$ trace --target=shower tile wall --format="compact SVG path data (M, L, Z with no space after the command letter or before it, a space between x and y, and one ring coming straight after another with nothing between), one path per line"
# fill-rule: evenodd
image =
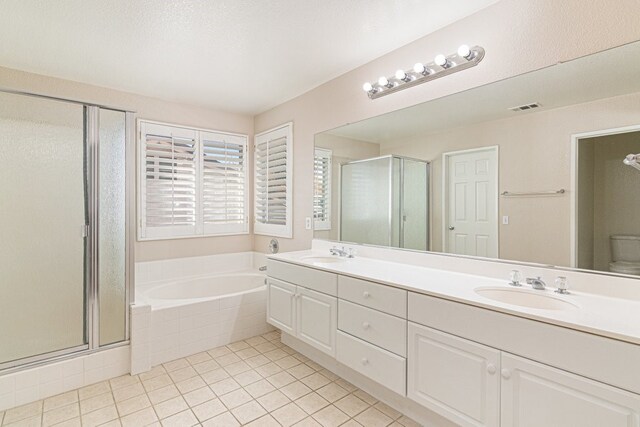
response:
M0 411L12 407L21 405L71 390L125 374L130 371L130 347L126 345L91 354L10 374L0 375Z

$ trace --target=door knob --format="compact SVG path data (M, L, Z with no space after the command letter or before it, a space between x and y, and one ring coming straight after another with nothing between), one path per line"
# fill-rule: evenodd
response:
M363 322L362 326L364 330L365 329L369 329L370 325L368 322Z
M453 226L449 226L448 229L452 231L456 228Z
M493 364L488 364L487 367L487 372L491 375L495 374L496 372L496 366Z
M506 369L502 369L501 372L501 374L503 378L508 380L511 376L511 374L510 370Z
M364 298L368 298L370 297L370 293L366 291L363 292L363 296Z
M367 358L362 358L361 362L363 365L367 365L369 362Z

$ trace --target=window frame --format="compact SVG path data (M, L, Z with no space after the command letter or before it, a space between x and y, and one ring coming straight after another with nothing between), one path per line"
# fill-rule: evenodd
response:
M250 199L250 160L248 135L169 123L144 119L137 119L136 174L137 206L136 210L137 222L137 241L169 240L178 239L208 237L217 237L250 234L249 225ZM146 227L146 207L144 206L146 190L145 180L146 170L146 127L167 127L176 130L185 135L193 133L196 146L195 222L195 226ZM203 216L203 171L202 138L203 134L223 135L241 139L244 148L243 167L244 184L243 188L244 220L243 224L229 224L228 231L222 225L215 227L211 225L205 226ZM221 228L219 232L205 231L213 228Z
M253 230L254 234L285 238L293 238L293 122L289 122L259 133L254 136L253 155L253 199L254 205ZM285 180L286 190L285 194L286 200L285 224L267 224L258 222L258 204L257 200L258 194L258 165L257 146L271 140L282 138L286 138L286 166L285 170L286 176Z
M320 147L314 147L314 193L313 195L314 199L314 208L313 212L314 230L321 231L327 231L331 230L332 222L332 177L333 173L332 166L332 161L333 153L331 149L322 148ZM327 174L326 178L327 186L327 191L325 192L326 220L317 220L316 217L315 201L316 195L316 158L320 157L328 159L327 166Z

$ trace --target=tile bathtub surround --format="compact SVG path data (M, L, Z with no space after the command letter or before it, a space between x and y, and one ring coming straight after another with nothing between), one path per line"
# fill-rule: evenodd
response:
M151 306L140 298L131 308L131 329L132 333L131 372L135 374L144 372L152 366L229 343L271 331L273 327L266 323L266 290L257 290L242 295L224 296L210 300L181 305L163 307ZM242 271L255 270L266 263L266 255L253 252L236 253L136 263L136 289L141 290L156 286L160 283L178 279L186 279L193 276L216 275Z
M235 341L266 333L275 329L266 322L266 289L239 295L222 297L217 299L185 305L151 310L149 306L132 306L132 342L131 367L134 374L144 372L151 366L197 353ZM247 348L247 352L256 351Z
M0 414L7 408L26 404L55 395L60 401L64 401L64 393L84 386L120 376L130 371L130 347L126 345L70 359L0 376ZM44 406L45 411L52 406ZM4 423L8 425L6 414Z
M255 252L239 252L241 253L220 254L216 255L170 259L157 261L139 262L135 263L135 276L136 286L144 286L145 284L181 278L225 273L230 272L256 269L260 266L265 265L266 259L265 255Z
M155 425L184 427L196 425L221 427L246 425L253 426L373 426L416 427L418 424L280 342L280 333L274 331L155 366L150 371L134 376L127 375L68 392L0 413L1 426L20 425L47 426L136 426Z

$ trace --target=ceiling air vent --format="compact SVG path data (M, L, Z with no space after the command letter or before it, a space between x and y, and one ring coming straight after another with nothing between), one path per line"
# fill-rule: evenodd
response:
M537 103L531 103L509 108L509 110L516 112L529 110L541 107L541 104Z

